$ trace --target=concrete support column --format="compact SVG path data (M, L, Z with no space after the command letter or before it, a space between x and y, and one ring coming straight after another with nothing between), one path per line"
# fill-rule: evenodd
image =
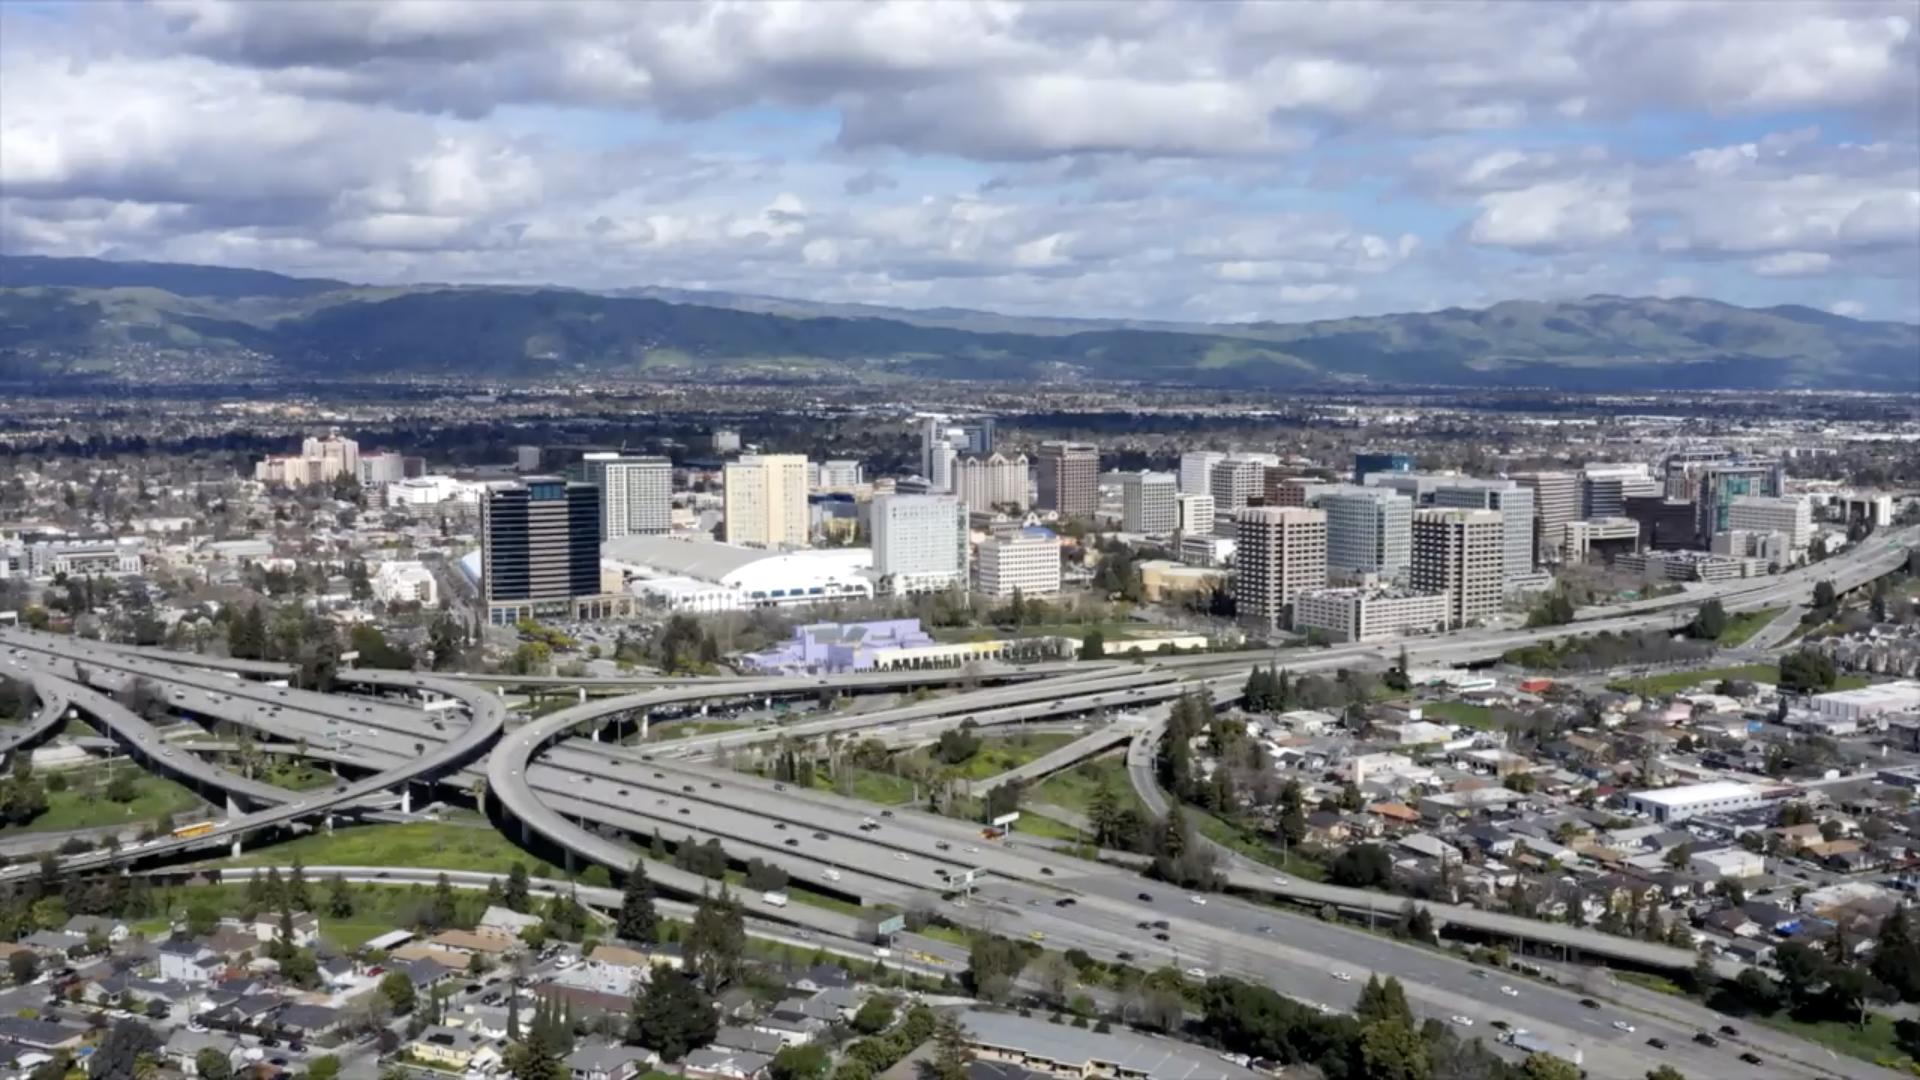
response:
M239 858L243 854L241 837L236 834L231 845L231 858Z
M578 687L577 696L577 700L581 703L585 703L588 697L587 690L584 686Z
M597 743L601 740L601 728L597 725L590 730L590 741Z
M406 783L402 785L401 794L401 812L404 814L411 814L411 783Z
M650 715L644 714L640 718L639 735L640 739L645 740L648 736L650 721Z
M334 832L335 815L329 813L324 816L324 827L326 832L330 833Z

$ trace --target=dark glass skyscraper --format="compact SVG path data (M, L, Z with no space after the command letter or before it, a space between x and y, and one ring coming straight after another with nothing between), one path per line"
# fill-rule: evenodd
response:
M566 481L556 476L535 476L522 481L490 485L482 502L482 592L490 623L506 625L523 618L574 617L576 600L600 593L600 491L592 484Z
M1364 484L1367 474L1377 472L1411 472L1413 467L1413 461L1407 454L1395 452L1360 452L1355 455L1353 478L1354 484Z

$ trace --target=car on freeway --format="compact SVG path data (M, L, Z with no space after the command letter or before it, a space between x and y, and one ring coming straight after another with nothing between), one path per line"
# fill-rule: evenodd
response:
M1142 902L1153 903L1153 898L1152 894L1145 892L1141 892L1137 894L1137 899Z
M1474 1022L1471 1018L1464 1015L1456 1014L1450 1017L1451 1022L1459 1026L1468 1027L1473 1026Z
M895 860L902 862L909 862L910 858L905 852L895 852Z
M1038 930L1033 930L1028 933L1029 938L1037 942L1045 940L1045 934Z
M1195 966L1187 969L1185 973L1188 977L1196 979L1203 979L1207 978L1207 972L1201 967Z
M1040 869L1040 874L1043 876L1053 876L1053 870L1049 867L1043 865Z
M1709 1047L1714 1047L1718 1045L1719 1041L1714 1035L1704 1031L1696 1033L1693 1037L1693 1041L1699 1044Z
M1154 939L1158 941L1165 942L1170 940L1170 935L1166 932L1156 932L1154 935Z
M1729 1037L1738 1037L1739 1031L1731 1025L1723 1024L1718 1029L1720 1034Z
M1582 998L1579 1003L1585 1007L1591 1009L1596 1009L1600 1008L1600 1004L1597 1000L1590 998Z
M798 847L799 843L798 838L788 838L784 841L784 845L790 847Z
M1190 895L1188 898L1190 903L1197 905L1204 906L1207 902L1207 898L1196 895Z
M1330 973L1332 977L1339 981L1346 982L1350 982L1352 978L1351 974L1343 970L1335 970Z
M1624 1020L1617 1020L1612 1023L1612 1027L1617 1030L1628 1033L1632 1033L1636 1031L1635 1026Z
M1506 996L1513 997L1518 997L1519 993L1516 989L1509 985L1502 985L1500 988L1500 993Z
M1276 875L1271 878L1273 884L1284 887L1290 885L1290 881L1287 877L1280 875Z
M1757 1054L1751 1051L1747 1051L1739 1054L1739 1060L1749 1065L1757 1066L1763 1064L1763 1059Z
M1054 905L1058 908L1064 908L1074 906L1077 901L1072 897L1062 897L1054 901Z
M1669 1044L1664 1040L1658 1037L1652 1037L1646 1040L1646 1045L1657 1050L1663 1050L1667 1049Z
M817 831L812 834L814 839L824 841L829 839L828 835L822 831Z

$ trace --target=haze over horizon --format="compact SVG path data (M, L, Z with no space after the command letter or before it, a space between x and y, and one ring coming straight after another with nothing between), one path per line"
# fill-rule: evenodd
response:
M1028 315L1279 322L1598 294L1703 296L1752 307L1796 303L1863 318L1920 321L1920 40L1911 3L1696 4L978 5L247 4L188 0L107 5L33 4L0 8L0 252L231 265L373 283L552 284L597 289L652 285L906 307L964 307Z

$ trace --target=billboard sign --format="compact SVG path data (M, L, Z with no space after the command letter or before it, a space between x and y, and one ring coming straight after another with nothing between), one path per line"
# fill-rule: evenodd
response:
M999 816L992 819L989 824L994 827L1003 828L1009 826L1021 817L1020 811L1014 811Z
M905 930L905 922L904 915L894 915L879 922L875 928L876 935L887 936L900 933Z

